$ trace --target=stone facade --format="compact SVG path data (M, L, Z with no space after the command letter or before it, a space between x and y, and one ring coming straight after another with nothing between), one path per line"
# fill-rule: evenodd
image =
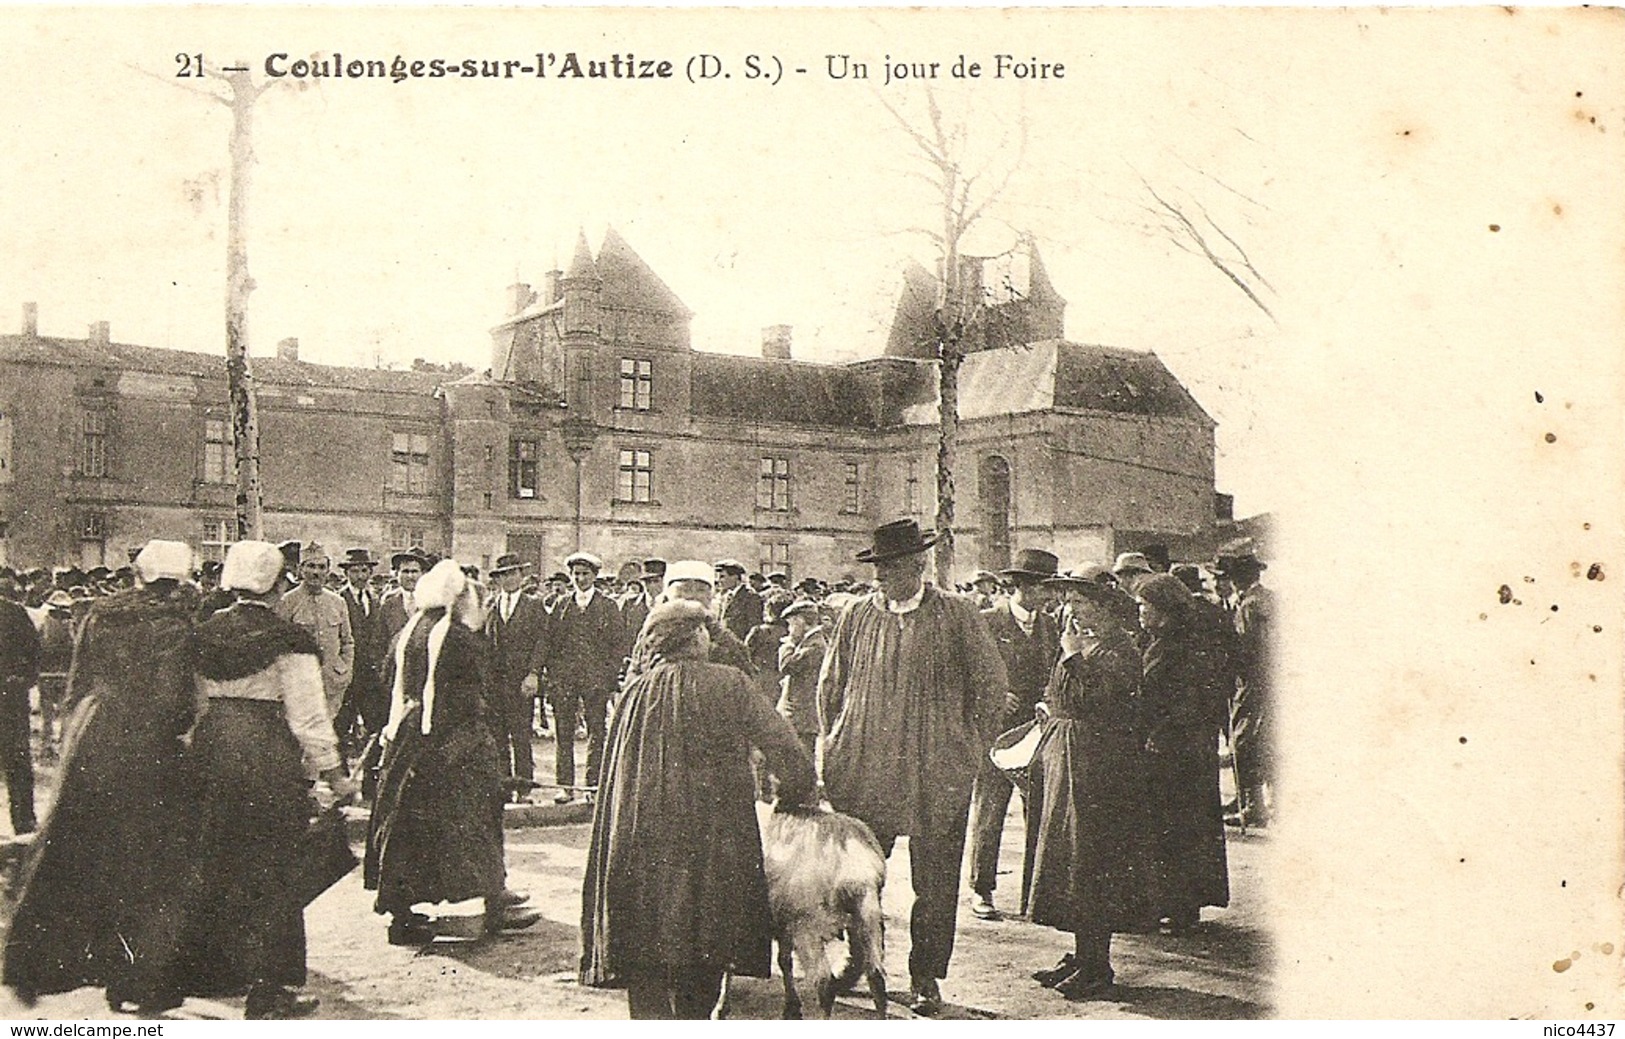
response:
M491 369L479 375L349 369L301 363L294 344L253 362L260 398L265 535L384 550L415 544L485 566L502 551L516 551L548 571L579 547L617 564L628 559L732 556L760 568L832 578L866 571L852 559L878 523L909 514L929 526L935 513L936 373L908 326L920 318L919 271L907 281L886 356L837 366L795 361L788 327L764 329L763 358L716 355L692 349L688 310L613 230L595 255L582 238L567 271L548 273L540 289L512 286L509 315L492 330ZM1050 545L1069 566L1160 540L1188 558L1211 550L1214 527L1214 423L1154 355L1066 342L1058 337L1064 306L1031 247L1020 273L1029 292L989 303L1014 316L988 326L1044 336L1034 341L982 341L961 367L957 529L961 569L1001 565L1016 546ZM0 337L0 546L14 563L116 563L150 536L185 537L207 555L219 554L233 499L223 357L114 344L101 324L83 341L39 337L29 310L22 335Z

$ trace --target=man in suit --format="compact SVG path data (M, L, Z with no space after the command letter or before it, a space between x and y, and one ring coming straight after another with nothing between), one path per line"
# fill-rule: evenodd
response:
M597 787L606 735L607 705L615 689L627 647L621 613L614 600L594 586L602 561L589 553L577 552L565 560L573 587L554 607L545 655L548 684L554 710L556 750L556 784L561 788L554 801L561 804L573 801L576 782L574 735L578 716L584 716L589 738L585 782L587 787Z
M1000 572L1004 582L1013 588L1012 594L981 614L1004 660L1009 690L997 731L1003 732L1034 719L1034 707L1041 699L1060 649L1057 623L1046 609L1054 595L1044 581L1057 575L1059 561L1054 554L1038 549L1021 549L1012 567ZM972 912L979 919L996 920L1002 916L993 904L1000 843L1014 784L984 754L972 791L973 813L970 836Z
M550 619L542 600L522 590L528 565L513 553L499 556L489 574L496 590L488 604L484 631L490 650L489 663L496 710L498 714L497 736L513 800L529 803L535 768L531 743L534 702L538 692Z
M384 594L380 600L382 639L386 654L390 651L395 637L415 610L415 590L419 579L428 568L426 557L416 548L392 554L390 563L398 585Z
M717 614L725 628L743 643L753 628L762 623L763 603L761 596L744 581L746 568L735 559L722 559L714 564L718 592Z
M663 585L666 571L666 562L662 559L649 559L644 564L642 573L637 581L632 583L619 602L627 645L631 646L637 639L647 615Z
M306 630L316 640L326 700L329 721L337 717L353 675L354 641L348 610L342 597L326 587L330 564L327 554L319 544L311 543L303 548L299 564L300 585L283 596L276 609L278 615Z
M351 752L385 724L389 709L388 692L382 687L382 673L388 646L382 621L381 602L369 584L376 562L365 547L348 549L340 567L347 581L339 594L347 607L354 643L354 661L351 681L334 723L336 733L345 752ZM359 719L360 733L352 732Z

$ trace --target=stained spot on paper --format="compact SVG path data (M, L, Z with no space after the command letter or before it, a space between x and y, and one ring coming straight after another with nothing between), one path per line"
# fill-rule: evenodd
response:
M1513 594L1510 586L1503 584L1498 591L1498 599L1501 604L1508 604L1512 602L1513 598Z
M1479 618L1482 622L1488 619L1488 613L1479 613Z
M1526 575L1522 580L1526 583L1535 583L1535 578Z
M1591 525L1588 521L1582 524L1583 529L1587 531L1591 530Z
M1605 573L1602 564L1599 562L1591 565L1587 571L1587 580L1600 581L1605 580Z
M1534 396L1537 403L1544 403L1544 398L1543 394L1538 391L1535 391Z
M1552 208L1553 215L1560 216L1563 214L1563 207L1559 204L1554 204Z
M1601 633L1603 630L1602 626L1598 625L1594 625L1592 629L1594 633Z
M1493 233L1499 232L1501 228L1499 224L1490 224L1488 230Z
M1568 959L1559 959L1553 963L1552 969L1556 972L1561 973L1567 971L1572 965L1572 961Z
M1603 955L1612 955L1614 951L1614 946L1608 942L1604 942L1601 946L1599 950Z
M1552 604L1550 608L1551 612L1559 612L1559 606L1556 604Z
M1464 736L1459 737L1459 742L1464 745L1468 743L1468 738Z
M1549 432L1545 434L1544 439L1548 444L1556 442L1557 438L1554 433Z

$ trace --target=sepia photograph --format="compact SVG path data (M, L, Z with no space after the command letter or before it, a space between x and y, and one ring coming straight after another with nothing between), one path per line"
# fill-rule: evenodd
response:
M1625 1012L1625 206L1625 22L1613 8L363 8L259 6L0 8L0 659L6 814L0 818L0 1018L21 1021L828 1019L1054 1020L1499 1019L1585 1023Z

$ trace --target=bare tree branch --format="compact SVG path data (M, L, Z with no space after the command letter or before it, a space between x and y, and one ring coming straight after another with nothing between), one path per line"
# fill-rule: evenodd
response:
M1184 212L1158 194L1148 181L1141 177L1141 183L1156 202L1177 222L1185 237L1200 250L1209 264L1222 273L1245 294L1250 301L1275 322L1274 314L1245 280L1236 273L1226 261L1212 250L1203 234L1188 218Z

